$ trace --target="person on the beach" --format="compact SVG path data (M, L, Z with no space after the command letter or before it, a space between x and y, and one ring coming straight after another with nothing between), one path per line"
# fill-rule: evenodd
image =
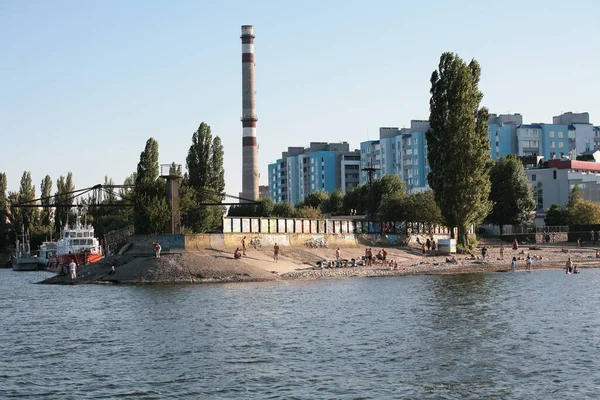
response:
M429 251L431 247L431 242L429 238L427 238L426 243L426 247L428 252Z
M566 263L565 268L567 274L569 274L571 273L573 268L573 264L570 257L569 257Z
M242 249L242 255L246 255L247 245L247 241L246 236L244 236L241 241Z
M386 265L387 263L387 254L388 254L386 250L384 249L383 248L381 252L382 256L382 265Z
M481 250L482 258L485 262L487 255L487 249L484 245Z
M77 277L77 267L76 263L72 260L71 261L69 264L69 268L70 276L71 280L75 280Z
M373 264L373 257L372 248L368 248L368 257L367 262L368 260L368 266L372 266Z
M336 260L338 263L339 265L341 255L340 248L339 246L336 250Z
M518 250L518 246L519 247L517 239L516 238L513 240L513 244L512 246L513 250Z
M423 243L422 246L422 255L424 259L426 256L426 250L425 243Z
M556 240L556 232L552 232L552 242L555 242Z
M531 271L532 260L529 254L528 254L526 258L526 262L527 270L530 271Z
M516 257L513 257L511 264L511 268L513 272L514 271L516 270L516 265L517 261Z
M279 247L276 242L274 245L274 262L277 262L278 260L278 256L280 248Z
M236 249L234 253L234 259L236 259L236 260L241 258L240 248L239 247L237 248Z
M500 259L503 260L504 258L504 246L502 243L500 246Z
M578 237L577 242L577 247L580 248L582 247L581 239L582 238Z
M153 242L152 244L154 248L155 254L155 258L160 258L161 256L161 250L162 248L158 242Z
M432 255L436 256L436 251L437 245L435 240L433 238L431 244L432 251Z

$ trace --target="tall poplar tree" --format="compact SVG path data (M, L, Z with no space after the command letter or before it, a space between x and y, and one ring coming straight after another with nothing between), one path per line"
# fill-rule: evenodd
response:
M75 187L73 183L72 172L68 172L67 177L61 175L57 181L57 189L54 201L61 207L57 207L55 213L54 227L55 233L59 234L61 229L64 228L67 223L73 224L75 221L75 214L71 210L74 200L72 192L75 191Z
M43 207L41 215L41 222L42 226L47 227L51 225L52 218L51 214L51 210L49 206L52 201L51 197L52 187L52 181L50 176L47 174L41 183L41 203Z
M183 216L186 223L194 232L209 232L217 230L222 226L222 218L225 212L225 207L216 205L207 206L206 204L213 204L223 202L225 185L223 160L224 154L221 140L218 136L213 139L210 126L203 121L192 136L192 143L189 149L186 161L188 173L184 179L183 185L192 189L195 197L196 207L191 209Z
M513 155L508 155L497 160L490 172L491 189L490 196L492 203L492 210L487 219L490 223L499 225L501 234L502 234L504 225L520 225L530 223L533 217L532 213L536 207L531 186L525 174L523 164Z
M135 187L133 196L134 204L133 218L135 227L136 234L149 234L162 233L167 222L171 217L169 208L166 199L166 189L165 182L159 178L158 145L157 141L153 138L149 138L146 143L145 149L140 153L140 160L137 166L137 175L135 178Z
M489 113L487 108L479 108L483 95L478 88L481 72L479 64L474 59L468 64L455 54L447 52L440 57L438 69L433 72L431 77L430 128L426 133L430 171L428 181L446 223L451 228L458 227L458 241L465 247L467 243L467 234L470 226L481 223L491 210L489 173L492 164L489 153L488 125Z
M0 173L0 252L2 252L6 247L8 243L8 217L7 208L8 204L7 191L7 177L5 173Z
M18 203L34 204L30 202L36 198L35 191L35 187L32 182L31 174L29 171L25 171L21 178L18 199ZM14 211L17 217L17 225L15 227L19 233L24 226L25 231L32 229L35 222L37 212L37 208L19 208Z

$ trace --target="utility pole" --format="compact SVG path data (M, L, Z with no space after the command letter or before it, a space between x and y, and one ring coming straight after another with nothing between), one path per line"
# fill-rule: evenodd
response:
M379 168L375 168L372 163L372 159L371 159L368 166L361 170L366 172L368 176L369 198L368 205L369 203L368 210L368 220L374 221L374 214L373 193L372 186L373 176L375 172L380 170Z

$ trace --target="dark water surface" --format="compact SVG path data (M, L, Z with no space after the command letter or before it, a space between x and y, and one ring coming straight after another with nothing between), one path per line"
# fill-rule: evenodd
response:
M40 399L173 398L188 399L264 399L567 399L600 398L600 270L585 270L579 275L566 275L560 270L451 276L424 276L188 286L49 286L32 284L49 275L44 272L17 272L0 269L0 398Z

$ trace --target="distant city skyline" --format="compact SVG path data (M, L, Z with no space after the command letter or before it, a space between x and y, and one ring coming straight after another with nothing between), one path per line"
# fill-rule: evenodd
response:
M0 137L3 149L0 171L8 175L8 190L18 190L21 174L29 170L39 196L41 180L49 173L55 191L57 178L71 171L78 190L103 182L105 174L119 184L135 170L147 138L153 137L159 142L160 164L184 163L193 133L204 120L223 141L225 156L226 192L236 196L242 188L240 25L255 25L256 78L260 185L267 185L268 168L288 146L308 146L311 141L348 142L351 150L359 148L361 142L378 139L379 127L409 127L411 120L429 118L429 78L444 51L453 51L467 61L475 57L482 67L483 104L494 114L521 113L525 123L552 123L552 117L567 112L589 112L591 124L600 125L600 106L595 97L600 88L595 71L600 59L594 25L585 23L583 18L600 13L599 3L581 0L567 5L557 1L506 1L502 7L465 1L441 5L433 1L414 3L391 1L339 1L284 4L233 1L226 4L203 4L189 0L170 3L133 1L78 2L65 0L53 2L0 0L0 44L4 50L0 69Z

